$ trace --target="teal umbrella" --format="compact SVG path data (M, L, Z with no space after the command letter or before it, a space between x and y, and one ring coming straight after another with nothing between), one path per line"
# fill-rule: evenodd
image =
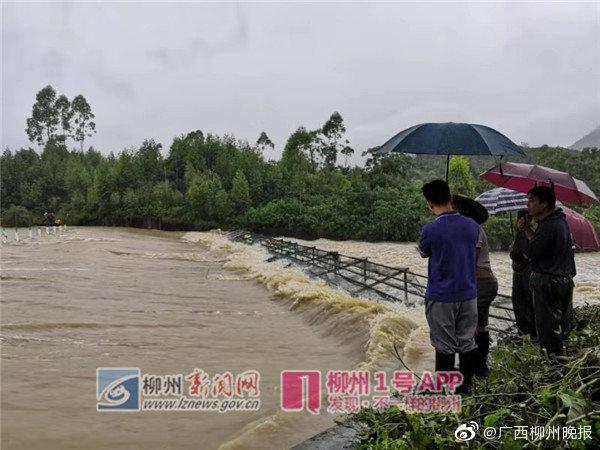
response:
M523 150L508 138L499 132L484 125L451 122L447 123L426 123L414 126L402 131L391 138L377 150L376 154L383 155L394 152L403 153L438 155L447 155L446 174L446 181L448 180L449 160L451 155L461 155L520 156L525 156Z

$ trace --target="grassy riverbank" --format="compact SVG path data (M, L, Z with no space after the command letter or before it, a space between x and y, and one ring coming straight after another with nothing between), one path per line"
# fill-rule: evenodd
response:
M463 397L463 406L460 414L439 413L427 414L409 414L394 406L382 413L371 410L363 410L354 416L351 420L367 424L367 428L362 434L359 448L398 449L435 449L460 448L495 449L517 449L526 448L547 449L564 448L585 449L600 448L600 305L579 307L575 311L576 325L567 342L567 358L562 361L550 359L531 340L513 337L502 339L492 353L491 371L487 378L476 380L471 396ZM455 436L456 427L471 421L477 422L479 429L473 439L467 442L458 442ZM579 427L590 426L592 431L589 439L564 438L564 428L571 425L579 432ZM532 427L560 428L560 438L548 438L548 431L543 437L531 441ZM482 430L487 427L504 428L501 439L484 439ZM527 439L515 439L515 431L523 429L523 425L527 427Z

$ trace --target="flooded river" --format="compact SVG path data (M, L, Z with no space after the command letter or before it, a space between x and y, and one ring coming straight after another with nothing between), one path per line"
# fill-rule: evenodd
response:
M415 243L395 242L384 242L374 243L359 241L337 241L322 239L308 241L280 236L285 239L331 251L336 251L340 253L361 258L368 257L371 261L396 267L407 267L416 273L427 274L427 259L421 258L417 251ZM575 278L574 303L579 304L600 302L600 252L587 252L575 254L577 274ZM507 252L491 252L490 257L492 268L499 282L499 292L511 296L512 274L511 260Z
M1 286L1 370L2 444L4 448L208 448L287 448L333 425L333 416L326 413L317 415L283 412L279 406L279 375L284 369L380 369L401 368L391 349L395 343L408 367L417 372L433 367L433 355L423 311L350 297L345 291L329 287L281 261L267 262L268 254L259 247L229 242L220 232L178 233L111 228L70 228L63 233L23 239L2 246ZM96 369L100 367L139 367L144 374L188 374L198 367L209 373L259 371L261 408L257 411L217 412L183 411L145 411L129 413L96 412ZM392 265L405 266L424 274L424 262L414 252L414 244L343 242L319 240L310 244ZM600 301L600 254L578 255L577 301ZM510 269L501 268L508 261L505 253L491 255L503 292L510 292Z
M391 356L385 341L396 333L404 340L423 323L393 316L385 308L349 297L280 264L266 263L264 251L241 244L231 244L217 233L173 233L107 228L69 228L66 232L2 245L2 307L1 312L2 448L219 448L286 448L334 424L330 414L316 416L282 412L279 407L279 377L282 369L349 369L370 364L378 365ZM261 404L259 411L215 412L186 411L178 412L101 413L96 411L96 369L100 367L139 367L142 373L159 374L190 373L196 366L211 374L229 371L235 374L252 369L260 372ZM413 346L418 348L426 333Z

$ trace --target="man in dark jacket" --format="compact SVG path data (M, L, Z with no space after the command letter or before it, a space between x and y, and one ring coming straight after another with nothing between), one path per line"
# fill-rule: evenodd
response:
M526 210L520 210L517 216L517 233L511 247L510 256L512 263L513 274L512 287L512 297L513 309L519 334L526 334L532 337L537 337L537 333L535 327L535 319L534 308L529 283L531 272L530 263L523 253L527 245L528 240L524 230L525 227L529 227L530 218Z
M576 273L572 239L564 213L559 209L555 209L556 198L553 189L545 186L536 186L528 192L528 211L538 224L535 232L525 225L523 229L528 241L523 253L530 262L531 268L530 286L534 305L536 328L541 347L556 355L564 355L563 340L571 330L572 314L573 278Z

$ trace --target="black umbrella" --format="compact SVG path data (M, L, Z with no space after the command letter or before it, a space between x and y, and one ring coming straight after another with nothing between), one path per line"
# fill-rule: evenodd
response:
M448 180L449 160L451 155L481 155L502 156L506 155L517 156L525 156L524 152L508 138L496 130L482 125L451 122L447 123L425 123L411 127L397 134L380 147L376 153L381 155L393 152L418 154L447 155L446 174L446 181Z
M477 201L467 197L459 195L452 195L452 202L453 206L460 214L471 218L476 221L480 225L487 221L489 214L487 210L482 204Z

